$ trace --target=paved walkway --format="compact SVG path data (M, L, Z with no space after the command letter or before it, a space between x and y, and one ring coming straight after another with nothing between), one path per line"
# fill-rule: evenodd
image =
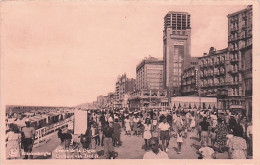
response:
M168 154L170 159L196 159L199 157L196 153L196 151L200 148L200 144L197 137L196 132L189 132L187 137L184 141L182 146L182 150L181 154L177 154L176 149L177 151L177 145L176 138L171 138L169 148ZM121 135L122 144L123 145L118 148L114 148L117 153L118 151L118 155L117 159L142 159L143 155L144 155L145 151L142 147L144 145L144 141L142 137L132 136L129 137L124 135L123 131ZM52 152L55 148L59 146L61 140L57 137L57 133L55 133L52 137L41 145L37 147L33 148L33 152ZM223 153L217 153L217 159L227 159L228 157L227 152ZM51 156L36 156L33 158L40 159L44 159L51 158ZM96 150L102 152L103 148L104 147L98 146Z

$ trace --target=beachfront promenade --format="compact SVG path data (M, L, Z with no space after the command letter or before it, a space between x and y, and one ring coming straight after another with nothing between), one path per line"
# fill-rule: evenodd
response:
M124 135L124 133L122 130L121 135L122 144L123 145L118 148L116 147L114 148L117 153L118 151L118 155L117 159L142 159L145 152L145 150L141 148L144 144L144 141L142 137L132 136L129 137ZM171 138L169 148L168 155L170 159L197 159L198 157L199 156L195 153L200 147L200 143L196 134L196 131L192 132L189 132L187 137L184 141L181 154L177 154L176 149L177 151L177 145L176 138ZM44 142L40 145L33 148L33 152L37 152L42 153L46 152L50 153L56 149L61 143L59 137L58 139L57 133L54 133L48 140ZM225 153L216 153L217 159L228 159L228 155L226 151ZM51 157L50 155L46 156L41 155L39 156L35 156L34 159L50 159ZM104 149L100 146L99 145L96 149L98 153L102 153ZM104 158L101 154L100 158L102 159Z

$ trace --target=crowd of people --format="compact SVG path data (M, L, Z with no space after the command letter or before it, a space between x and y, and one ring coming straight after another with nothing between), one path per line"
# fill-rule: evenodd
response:
M165 159L169 148L170 138L176 138L177 146L177 154L181 154L182 149L182 145L189 133L196 131L201 147L198 151L198 158L201 159L217 158L216 153L228 152L229 159L235 159L242 158L246 159L248 155L252 156L252 123L247 120L246 118L239 115L231 115L217 116L216 112L212 112L205 110L187 111L179 109L175 110L137 110L133 111L123 110L90 110L88 115L89 117L89 127L86 132L85 136L88 142L86 148L94 149L100 145L104 147L104 153L106 158L111 158L111 153L114 153L114 147L119 147L122 145L121 136L136 136L144 139L144 146L142 147L147 153L143 156L146 158L157 157L150 152L155 152L153 145L153 143L158 143L159 154L158 158L164 157Z
M227 152L230 159L245 159L253 155L252 146L252 140L253 136L252 129L252 122L239 114L235 115L226 114L222 116L217 115L215 111L200 110L188 111L182 109L170 110L153 110L151 109L147 110L88 110L88 127L84 135L80 135L80 142L85 149L89 149L96 150L99 145L104 148L104 157L108 159L115 158L119 153L115 153L115 147L119 147L122 145L121 136L127 136L125 137L136 136L144 141L142 148L146 151L143 157L145 159L165 159L169 158L168 154L170 142L173 137L178 145L176 150L177 154L182 154L182 146L189 133L195 134L200 143L200 147L197 151L198 159L217 159L216 153L220 153ZM28 159L33 146L35 134L34 128L30 126L30 122L28 120L24 128L20 131L15 125L11 125L10 131L6 134L7 146L7 158L10 159L20 158L22 148L24 151L24 159ZM68 147L72 138L72 132L62 133L62 130L58 130L58 136L62 143L66 142Z

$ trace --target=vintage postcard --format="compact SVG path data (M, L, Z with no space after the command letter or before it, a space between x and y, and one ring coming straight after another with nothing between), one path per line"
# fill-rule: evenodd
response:
M82 164L87 163L96 164L149 163L170 164L174 163L187 164L256 164L259 160L259 105L259 39L259 1L142 1L83 1L69 0L65 1L23 0L0 1L0 21L1 78L1 164Z

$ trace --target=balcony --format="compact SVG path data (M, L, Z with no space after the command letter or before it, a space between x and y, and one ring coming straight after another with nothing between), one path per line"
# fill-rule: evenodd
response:
M237 74L238 73L238 69L230 69L228 72L231 74Z
M246 25L244 23L241 27L241 29L246 29Z
M239 29L236 27L231 27L230 30L231 32L235 32Z
M203 74L200 74L200 78L202 78L207 77Z
M247 18L247 15L246 14L242 14L242 18L245 19Z
M222 65L226 63L224 62L226 61L222 60L218 62L221 64L219 65Z
M225 72L226 71L222 70L218 73L221 75L225 74Z
M230 51L238 51L238 48L236 47L234 48L229 48Z
M245 34L241 34L239 38L239 39L243 40L247 39L246 35Z
M220 64L220 61L217 61L213 64L216 66Z
M211 87L215 85L213 83L209 83L208 86Z
M239 66L238 69L239 72L243 72L244 70L242 66Z
M227 84L225 82L221 82L220 81L219 86L225 86Z
M229 85L234 86L238 85L242 82L240 81L232 81L234 82L230 82Z
M237 41L238 39L239 38L233 37L231 38L230 36L229 41L230 42Z
M235 63L239 62L239 59L237 58L231 58L230 61L231 63Z
M204 63L203 66L204 67L208 67L208 63Z
M211 71L210 73L208 73L209 78L210 77L214 75Z
M214 72L215 75L218 76L220 75L220 72Z
M222 96L227 96L228 95L228 91L219 91L218 90L217 95Z
M231 107L229 108L234 109L243 109L243 106L241 105L236 105L234 104L229 106Z

